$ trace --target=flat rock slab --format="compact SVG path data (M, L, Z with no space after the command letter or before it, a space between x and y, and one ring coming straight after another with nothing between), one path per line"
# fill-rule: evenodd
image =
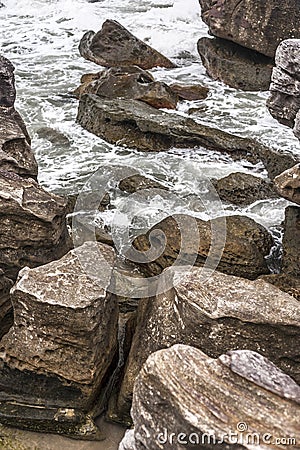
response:
M189 273L182 274L182 270L168 269L161 280L162 287L169 276L173 277L173 288L153 298L140 300L138 309L137 326L114 411L115 417L125 422L130 420L130 405L135 380L148 356L155 351L180 343L191 345L202 350L211 357L217 357L230 350L247 349L262 353L298 382L300 381L300 369L298 356L300 333L300 303L294 298L263 280L250 281L216 272L209 274L197 268L193 268Z
M79 47L80 54L86 59L96 63L96 64L108 67L121 66L119 65L128 66L136 65L144 69L148 69L159 66L161 67L172 68L176 67L170 60L152 48L129 32L126 28L116 21L112 20L106 20L103 24L101 30L96 33L89 31L85 33L80 42Z
M197 448L240 449L245 448L252 449L257 446L261 448L298 448L299 439L300 387L273 364L257 353L250 351L232 351L213 360L201 351L185 345L176 345L171 348L154 353L147 361L138 377L134 391L132 412L135 426L134 433L136 450L179 450Z
M256 51L262 54L274 58L276 49L279 43L285 39L292 38L300 38L300 31L299 27L300 17L300 7L299 0L281 0L280 3L276 0L269 0L267 3L260 0L242 0L238 1L234 0L199 0L203 20L208 26L211 34L218 37L232 41L242 46Z
M18 280L11 293L14 312L14 325L1 341L0 408L0 422L6 424L39 431L73 435L85 439L98 439L100 434L92 419L92 411L100 400L99 395L108 372L114 360L117 350L118 311L117 300L107 293L106 289L110 282L115 256L112 248L102 244L88 242L81 247L71 251L61 259L34 269L25 268L20 271ZM103 273L99 274L101 281L89 277L85 272L84 261L92 266L99 265L103 257Z
M273 60L265 56L229 41L218 38L211 39L203 36L198 42L198 50L203 64L206 69L209 76L215 80L221 81L233 88L249 91L256 91L261 90L265 91L269 90L271 79L273 64Z
M11 172L0 172L0 225L1 229L0 244L0 266L8 277L14 279L20 269L25 266L33 267L44 264L65 254L69 250L71 245L66 225L66 200L60 197L47 192L31 179L25 179Z

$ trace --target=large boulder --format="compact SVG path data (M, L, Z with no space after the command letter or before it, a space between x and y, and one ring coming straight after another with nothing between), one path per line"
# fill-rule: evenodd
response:
M0 423L38 431L66 434L83 439L98 439L101 434L93 422L93 416L100 406L101 391L114 364L114 359L117 351L118 315L118 308L116 299L106 291L110 281L115 255L111 247L96 243L89 242L65 255L62 259L34 269L24 268L20 273L11 295L14 311L14 325L1 341L0 376ZM102 257L104 262L98 279L88 276L83 269L82 261L98 268Z
M247 206L259 200L278 197L271 183L262 178L244 173L236 172L218 180L213 183L221 200L226 201L241 206Z
M272 116L282 123L294 129L294 134L300 138L300 128L299 120L296 119L300 109L300 86L299 82L300 70L300 39L290 39L280 43L276 52L276 56L275 61L276 65L273 70L272 78L272 82L270 86L270 96L268 100L267 105Z
M251 91L268 90L270 84L273 65L272 59L253 51L240 46L232 42L217 38L211 39L203 36L198 42L198 51L201 57L202 62L207 71L208 75L215 80L221 81L233 88Z
M232 275L244 277L250 279L254 279L261 275L269 273L265 257L269 255L273 242L271 235L264 227L248 217L235 215L224 218L220 217L207 222L187 215L174 215L166 218L154 226L145 234L139 236L135 239L133 244L136 249L146 255L150 248L150 241L152 246L151 251L158 254L155 259L148 262L139 261L141 269L147 274L151 276L160 274L166 268L175 263L181 250L184 254L182 261L187 261L195 255L195 264L200 267L205 264L212 248L222 245L222 231L226 231L226 239L224 239L224 248L220 255L220 261L218 265L218 270ZM191 229L191 224L193 220L197 228L187 235L186 231ZM195 247L198 239L199 245ZM166 241L165 246L162 239ZM150 237L156 235L154 239Z
M101 30L96 33L92 31L86 32L82 38L79 45L79 49L81 56L99 65L108 67L121 66L131 66L136 65L144 69L149 69L157 66L171 68L176 66L167 58L152 48L144 42L137 38L118 22L113 20L106 20L103 24Z
M291 168L285 171L274 179L274 183L277 190L280 195L285 198L291 201L300 205L300 163Z
M11 172L0 172L0 226L1 230L0 243L0 266L9 278L15 278L19 270L24 266L35 267L61 257L70 249L70 242L66 224L66 200L56 195L47 192L31 179L25 179Z
M167 108L176 109L178 97L167 84L154 80L153 76L148 72L136 66L128 67L114 67L99 73L97 78L87 83L83 77L83 84L77 90L78 94L89 93L98 95L98 96L111 99L116 98L123 98L139 100L149 104L156 108Z
M259 0L241 0L237 2L236 0L198 0L201 6L202 18L209 27L210 33L215 36L232 41L242 46L256 51L262 54L273 58L278 44L285 39L292 38L300 38L300 31L299 27L300 17L300 4L299 0L270 0L266 2Z
M0 56L0 170L11 171L17 173L22 176L36 178L38 169L35 158L30 146L30 139L25 125L20 115L14 108L14 104L16 96L14 72L14 67L10 61L2 56Z
M129 413L134 383L143 365L150 354L163 348L169 347L177 343L183 343L197 347L212 357L217 357L230 350L243 349L258 351L267 357L299 382L300 380L299 349L300 323L299 319L300 303L294 298L263 280L250 281L216 272L206 278L205 271L194 267L188 274L170 269L164 273L165 278L172 277L174 287L153 298L140 300L138 309L137 326L119 393L114 406L114 416L126 423L130 421Z
M249 351L233 351L225 354L214 360L201 351L190 346L176 345L169 349L157 352L148 359L137 379L134 392L132 413L135 427L132 433L134 440L127 447L126 440L119 448L123 450L159 450L163 448L167 450L202 449L238 449L268 448L289 449L296 448L299 441L300 387L290 378L264 357L257 353Z

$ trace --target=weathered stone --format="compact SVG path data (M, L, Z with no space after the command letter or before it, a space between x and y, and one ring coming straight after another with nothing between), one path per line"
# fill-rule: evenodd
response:
M195 265L203 266L210 252L212 243L212 236L216 247L221 245L219 234L226 228L226 243L217 269L222 272L250 279L254 279L263 274L269 273L265 258L270 252L273 242L271 235L264 227L248 217L235 215L224 218L220 217L209 221L205 221L186 215L174 215L166 218L154 226L145 234L138 236L133 243L134 247L145 254L150 248L149 237L155 235L151 242L152 246L151 251L160 255L148 263L139 262L141 269L148 275L158 275L166 268L174 264L178 257L180 250L184 252L182 261L189 261L189 258L195 256ZM182 233L191 229L191 223L194 219L197 228L195 231L199 236L192 234L183 236L188 241L183 244L182 239ZM196 239L199 239L198 252L195 247ZM162 233L167 243L162 242ZM193 255L195 250L197 254Z
M120 66L131 66L136 65L144 69L149 69L157 66L171 68L176 67L170 60L133 35L117 21L107 20L103 24L101 30L96 33L89 31L85 33L80 42L79 47L80 54L86 59L103 66L109 67Z
M294 129L295 136L299 138L299 116L298 116L300 108L300 39L290 39L282 42L278 47L275 60L276 66L273 70L272 78L272 82L270 86L270 96L267 102L267 105L272 116L282 123Z
M83 94L80 99L77 122L86 129L109 142L136 148L142 151L163 151L174 147L186 147L203 146L210 149L227 152L235 158L247 158L252 161L259 161L261 157L270 153L270 149L252 139L239 137L196 122L192 119L158 110L139 101L122 99L107 100L92 94Z
M198 51L201 57L202 62L207 71L208 75L215 80L221 81L233 88L251 91L268 90L270 85L273 63L272 59L253 51L240 46L232 42L217 38L211 39L203 36L198 42Z
M229 175L214 182L213 183L221 200L226 201L241 206L246 206L251 204L256 201L265 199L278 197L271 183L262 178L249 174L236 172Z
M6 107L4 108L12 107L14 104L16 96L15 84L14 71L14 67L12 63L4 57L0 55L0 107Z
M9 278L15 278L20 268L25 266L34 267L44 264L65 254L71 248L65 220L66 212L66 201L62 198L47 192L43 189L32 179L25 179L11 172L0 172L0 226L1 230L0 243L0 266Z
M300 164L297 165L285 171L281 174L275 178L274 183L277 190L280 195L285 198L295 203L300 204Z
M209 90L207 87L199 85L186 85L174 83L169 86L172 90L172 91L176 93L180 99L192 101L197 100L201 100L207 98L208 94L209 94Z
M102 97L111 99L116 98L122 98L140 100L145 102L156 108L167 108L176 109L178 98L168 85L162 82L155 81L151 74L144 70L136 66L131 66L127 67L116 67L108 69L98 74L97 78L89 82L84 81L82 85L75 92L80 96L85 93L90 93Z
M212 359L198 349L183 345L176 345L169 349L160 351L150 356L139 375L135 387L132 412L134 421L134 442L132 447L122 447L128 450L134 447L138 450L178 450L198 448L234 449L273 448L297 448L299 439L300 388L295 382L260 354L246 350L236 350L221 356L217 359ZM279 439L275 445L275 436Z
M0 340L4 334L8 331L12 324L13 320L12 306L11 304L9 291L13 284L12 280L5 277L3 272L0 268Z
M34 269L24 268L20 273L11 295L14 311L14 325L2 340L0 378L0 419L1 423L39 431L73 435L84 439L97 439L101 435L93 422L93 409L98 410L101 394L109 370L114 361L117 348L118 309L116 300L106 290L109 284L115 255L111 248L101 244L89 242L65 255L62 259ZM88 263L90 267L99 266L102 257L105 262L98 279L91 278L84 271L82 262Z
M0 108L0 170L17 173L19 175L25 177L37 178L38 169L36 160L30 146L30 140L25 125L17 112L12 108Z
M300 277L300 260L299 256L300 252L300 207L288 206L285 211L284 237L283 238L283 262L282 271L287 274L292 275L290 276Z
M238 1L234 0L199 0L202 12L202 18L209 27L210 33L215 36L229 40L270 57L274 57L276 49L279 43L285 39L292 38L300 38L300 31L299 27L300 17L300 7L299 0L285 0L278 3L278 0L269 0L267 3L260 0L242 0Z
M251 281L215 272L205 282L200 269L194 268L189 274L181 275L180 271L175 272L174 287L153 298L140 300L138 309L137 326L116 405L116 416L125 423L130 421L130 407L134 382L142 366L150 354L158 350L179 343L191 345L201 349L210 356L215 357L231 349L251 349L262 353L299 382L300 378L300 369L298 355L298 346L300 331L299 313L300 303L293 297L281 291L276 287L262 280ZM172 276L172 268L165 272L165 277Z
M134 174L136 175L129 176L121 180L119 184L119 189L126 192L130 193L134 193L143 189L160 189L167 190L167 188L160 183L156 181L139 174Z
M284 273L279 273L281 274L277 274L265 275L260 278L263 279L263 280L274 285L284 292L285 292L292 296L298 300L300 301L300 278L298 277L291 276Z
M295 153L269 148L263 147L260 152L261 159L268 173L269 178L272 180L277 176L286 170L290 168L296 164L300 162L300 155Z

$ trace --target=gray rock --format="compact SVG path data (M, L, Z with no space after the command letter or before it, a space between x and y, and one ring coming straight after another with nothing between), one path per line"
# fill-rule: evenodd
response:
M218 38L211 39L203 36L198 42L198 51L201 57L202 62L207 71L208 75L214 79L221 81L233 88L251 91L268 90L270 84L273 65L273 60L265 56L229 41Z
M144 69L149 69L157 66L171 68L176 66L167 58L130 33L126 28L116 21L110 20L106 20L103 24L101 30L96 33L89 31L85 33L80 42L79 47L80 54L86 59L96 63L96 64L108 67L121 66L131 66L136 65Z
M7 59L0 54L0 107L6 107L4 108L12 107L14 104L16 96L15 84L14 71L14 67L12 63Z
M286 208L285 213L284 233L283 242L283 262L282 269L283 273L296 277L300 277L300 261L299 257L300 249L300 207L294 206L290 206Z
M143 101L156 108L165 108L176 109L178 98L176 93L165 83L154 80L153 76L148 72L136 66L130 66L128 67L113 67L97 74L97 78L89 82L83 77L83 83L75 92L79 97L84 93L89 93L97 95L101 97L112 99L117 98L133 99Z
M281 123L295 129L294 130L295 135L299 138L299 115L297 120L297 118L300 108L300 83L299 79L300 73L300 39L291 39L281 42L277 49L275 61L276 65L273 71L272 78L272 82L270 86L270 96L267 103L268 108L272 116Z
M21 268L25 266L34 267L44 264L65 254L70 248L70 243L66 225L66 201L62 198L44 191L33 179L25 179L11 172L0 172L0 226L1 230L0 243L0 266L8 277L14 279Z
M119 189L126 192L130 193L134 193L143 189L159 189L168 190L167 188L160 183L153 180L142 175L137 174L135 175L129 176L121 180L119 184Z
M118 309L117 302L106 290L110 282L115 255L111 247L90 242L70 252L61 259L35 269L24 268L20 273L11 295L14 311L14 325L1 341L0 388L1 392L0 407L0 419L3 424L39 431L70 435L82 439L98 439L102 436L93 421L93 411L98 411L103 387L114 360L117 349ZM101 282L88 276L83 270L82 261L88 261L90 265L99 264L99 254L109 263L109 267L102 266Z
M241 206L246 206L251 204L256 201L265 199L278 197L271 183L262 178L248 174L236 172L218 180L213 183L221 200L226 201Z
M119 419L130 421L129 411L134 382L147 358L151 353L178 343L188 344L200 349L212 357L217 357L230 350L239 349L248 349L262 353L299 382L300 378L300 369L298 357L298 346L300 331L300 323L299 319L300 303L294 298L262 280L251 281L215 272L204 281L203 273L200 269L194 268L182 277L181 270L168 269L165 273L165 279L169 276L174 276L173 282L174 287L153 298L140 300L138 309L137 326L116 405Z
M154 226L145 234L139 236L134 240L133 244L136 249L146 255L150 248L150 237L152 236L151 251L158 256L152 257L150 262L145 262L141 259L138 263L143 271L149 276L158 275L166 268L177 262L179 253L183 252L181 264L189 264L194 257L196 266L203 266L207 260L211 248L212 236L216 247L221 246L222 230L226 228L225 246L221 254L218 270L232 275L244 277L250 279L254 279L261 275L269 273L265 258L269 253L273 244L273 240L270 234L264 227L248 217L235 215L224 218L220 217L209 221L205 221L186 215L174 215L166 218ZM195 231L192 227L193 219L196 227ZM199 245L196 243L199 237ZM196 250L197 254L193 255ZM195 249L195 241L197 246ZM182 234L184 238L183 243Z
M198 0L201 6L202 18L209 27L210 33L215 36L232 41L242 46L256 51L270 57L274 57L276 49L279 43L285 39L292 38L300 38L300 31L299 27L300 15L299 0L284 0L278 3L278 0L269 0L267 3L260 0L241 0L237 2L236 0Z
M275 178L274 183L278 193L283 197L295 203L300 204L300 163L291 168L285 171L281 174Z
M258 447L263 448L271 447L275 436L281 441L277 448L295 448L300 437L298 423L300 408L300 388L296 383L265 358L257 353L249 351L232 351L213 360L201 351L192 347L183 345L176 345L171 348L157 352L150 356L140 373L135 386L132 412L135 426L134 433L136 450L179 450L197 448L237 449Z

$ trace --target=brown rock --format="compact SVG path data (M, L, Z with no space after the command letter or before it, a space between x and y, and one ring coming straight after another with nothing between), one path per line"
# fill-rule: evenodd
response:
M283 264L282 271L287 274L296 277L300 277L300 260L299 256L300 252L300 207L290 206L286 208L285 213L284 233L283 242Z
M209 90L207 87L198 85L186 85L174 83L169 86L172 90L172 91L176 93L180 99L192 101L197 100L201 100L207 98L208 94L209 94Z
M109 284L115 256L113 250L105 245L89 242L65 255L62 259L34 269L25 268L20 272L18 280L12 291L12 301L14 309L14 325L2 340L0 378L0 388L1 392L0 409L1 423L38 431L66 434L83 439L97 439L101 436L93 421L93 410L99 410L101 394L109 370L114 362L117 346L118 309L116 301L106 290ZM82 261L88 262L92 267L99 263L99 254L108 264L95 280L90 277L84 272Z
M78 88L75 92L80 96L84 93L89 93L110 99L117 98L122 98L140 100L145 102L156 108L167 108L176 109L178 99L176 94L165 83L161 82L155 81L151 74L144 70L136 66L131 66L127 67L116 67L105 70L101 73L97 74L97 78L89 82L84 80L83 85Z
M202 62L207 71L208 75L215 80L221 81L233 88L250 91L269 90L273 65L273 60L265 56L229 41L218 38L211 39L203 36L198 42L198 51L201 57Z
M150 262L139 261L140 267L146 274L151 276L160 274L165 268L173 265L179 256L179 251L183 252L181 264L194 263L198 266L203 266L211 249L211 236L213 236L215 248L219 249L221 258L218 266L218 270L232 275L244 277L250 279L254 279L263 274L269 273L265 258L269 253L273 244L272 237L265 228L248 217L242 216L229 216L225 219L220 217L209 221L205 221L185 215L176 215L168 217L150 229L146 234L138 236L134 241L134 247L145 254L150 249L149 238L152 234L152 245L151 252L160 256L151 258ZM222 252L222 233L226 230L225 246ZM164 247L162 239L162 232L166 241ZM191 228L194 222L196 229ZM199 239L199 247L196 240ZM192 230L189 234L188 230Z
M271 183L262 178L249 174L236 172L231 174L226 177L220 179L213 183L221 200L226 201L241 206L246 206L251 204L256 201L265 199L278 197Z
M138 377L135 387L132 412L135 426L133 435L134 441L132 446L119 448L142 450L178 450L198 448L211 449L240 449L258 447L275 449L296 448L300 438L298 420L300 409L300 388L295 382L260 354L246 350L242 351L238 350L230 352L215 359L210 358L198 349L183 345L176 345L169 349L157 352L150 356ZM272 439L278 437L278 444Z
M262 276L261 278L265 281L274 285L284 292L285 292L292 296L298 300L300 301L300 278L298 277L291 276L284 273L280 273L282 274L274 274Z
M126 192L130 193L134 193L141 190L146 189L159 189L168 190L167 188L160 183L153 180L142 175L136 174L135 175L129 176L121 180L119 184L119 189Z
M6 107L4 108L12 107L14 104L16 96L15 84L14 71L14 67L12 63L4 57L0 55L0 107Z
M298 358L298 346L300 331L299 313L300 305L297 300L262 280L251 281L215 272L206 279L201 270L194 267L189 273L183 275L179 269L177 273L172 269L165 270L163 282L175 273L173 281L174 287L153 298L140 300L138 309L137 326L116 405L115 415L126 423L130 421L130 404L135 380L147 358L151 353L178 343L183 343L197 347L212 357L217 357L228 350L239 349L249 349L262 353L299 382L300 378L300 368Z
M112 20L106 20L103 24L101 30L95 34L93 31L88 31L83 37L80 42L79 49L81 55L86 59L106 67L123 66L131 66L136 65L144 69L149 69L157 66L171 68L176 67L170 60L137 38L119 23Z
M300 163L290 169L286 170L275 178L274 183L278 193L283 197L295 203L300 204Z
M232 41L242 46L259 52L271 58L275 56L275 52L279 43L285 39L292 38L300 38L300 31L299 27L300 15L299 0L284 0L278 3L278 0L269 0L267 3L260 0L241 0L238 2L234 0L198 0L201 6L202 18L209 27L210 33L215 36Z
M24 179L17 175L10 172L0 172L0 226L1 230L0 243L0 266L9 278L15 278L20 268L25 266L34 267L44 264L65 254L70 248L70 243L66 225L66 201L61 197L48 193L43 189L32 179Z

